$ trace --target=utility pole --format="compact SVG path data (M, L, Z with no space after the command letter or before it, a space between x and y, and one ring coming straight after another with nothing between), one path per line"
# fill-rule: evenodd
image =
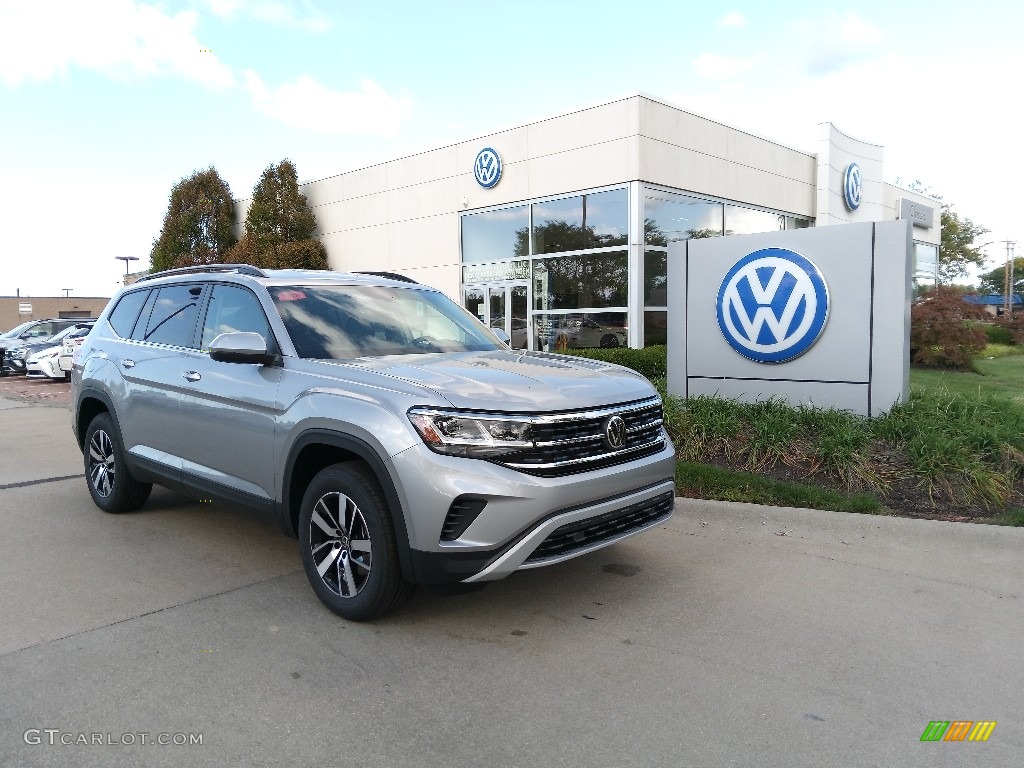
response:
M1014 259L1015 241L1004 240L996 242L1001 242L1005 245L1006 253L1006 264L1004 268L1004 315L1008 317L1012 316L1013 309L1014 289Z

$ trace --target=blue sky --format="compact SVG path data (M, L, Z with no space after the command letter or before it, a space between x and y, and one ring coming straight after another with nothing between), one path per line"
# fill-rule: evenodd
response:
M145 265L175 181L214 164L238 198L247 197L263 168L289 156L303 179L320 178L638 92L649 93L690 111L806 151L816 151L817 123L828 120L852 136L884 145L887 181L920 179L999 240L1022 237L1018 182L1022 169L1017 140L1024 59L1018 39L1024 16L1021 3L866 2L850 5L804 2L701 4L650 1L360 2L317 0L64 0L0 0L0 227L0 295L63 295L111 295L124 271L116 256L138 256ZM996 260L1004 253L995 244L985 250Z

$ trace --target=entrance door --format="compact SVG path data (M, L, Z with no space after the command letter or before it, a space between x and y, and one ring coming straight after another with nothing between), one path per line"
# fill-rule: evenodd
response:
M486 325L494 329L503 329L510 339L510 344L513 349L524 350L529 348L528 283L524 281L479 286L465 287L463 292L464 306Z
M492 328L502 328L509 337L512 349L524 350L529 348L529 336L527 283L510 283L488 287L488 325Z

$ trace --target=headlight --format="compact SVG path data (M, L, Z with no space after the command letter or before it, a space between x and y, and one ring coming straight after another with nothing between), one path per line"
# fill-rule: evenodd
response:
M477 458L489 458L512 452L534 447L535 423L528 417L493 416L422 408L413 408L407 415L426 445L438 453Z

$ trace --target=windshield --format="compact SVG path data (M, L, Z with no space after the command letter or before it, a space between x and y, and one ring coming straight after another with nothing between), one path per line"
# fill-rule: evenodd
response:
M43 344L52 344L60 341L77 329L77 326L70 326L56 333L50 337L38 343Z
M363 357L444 352L486 351L506 348L480 322L440 292L380 286L272 286L269 291L300 357L306 358L343 360Z
M27 321L4 333L0 334L0 338L11 338L15 337L34 323L36 321Z

